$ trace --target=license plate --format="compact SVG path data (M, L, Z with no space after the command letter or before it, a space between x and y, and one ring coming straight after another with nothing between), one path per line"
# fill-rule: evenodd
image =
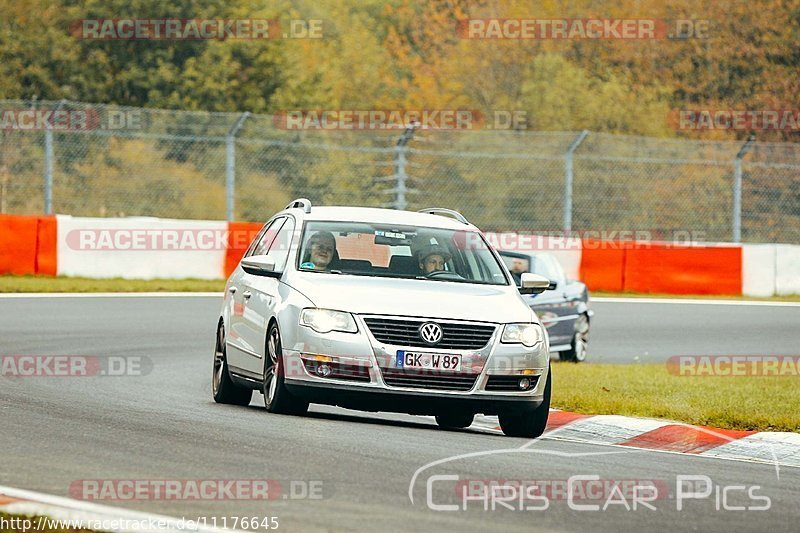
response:
M461 371L462 355L427 353L398 350L396 354L396 368L404 368Z

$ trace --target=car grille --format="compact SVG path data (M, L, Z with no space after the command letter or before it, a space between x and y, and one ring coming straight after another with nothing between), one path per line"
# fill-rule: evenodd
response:
M486 391L504 392L518 392L529 391L535 388L539 378L539 376L507 375L490 375L485 388ZM519 384L520 379L524 377L530 378L530 386L526 389L520 389Z
M383 378L388 386L436 390L465 391L471 390L477 378L476 374L452 373L442 373L429 371L425 372L396 370L394 369L382 369Z
M364 319L372 334L377 340L384 343L402 346L407 346L446 349L456 349L473 350L480 349L486 346L494 332L496 327L492 325L481 325L465 323L441 322L432 321L441 326L443 332L442 341L432 346L426 343L420 338L418 330L420 326L429 321L423 320L391 319L370 317Z

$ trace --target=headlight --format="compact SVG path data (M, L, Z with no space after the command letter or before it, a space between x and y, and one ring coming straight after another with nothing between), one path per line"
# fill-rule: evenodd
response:
M501 340L502 343L520 343L528 347L534 346L543 340L543 332L541 327L537 324L532 323L530 324L509 324L505 325Z
M352 333L358 332L354 317L350 313L325 309L309 308L302 311L300 317L300 324L311 328L318 333L327 333L333 331L338 331Z

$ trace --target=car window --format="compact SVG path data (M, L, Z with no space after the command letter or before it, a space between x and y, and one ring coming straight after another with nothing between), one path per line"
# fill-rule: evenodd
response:
M552 281L555 281L561 283L566 281L566 277L563 269L561 265L556 258L552 255L548 255L547 258L550 265L550 270L553 276L554 277L548 278Z
M275 271L280 272L284 270L288 259L292 237L294 233L295 224L293 219L287 218L285 223L280 229L274 239L267 253L271 257L275 260Z
M504 285L508 284L503 268L480 233L437 228L349 222L322 222L312 221L305 225L300 253L298 257L298 269L302 271L381 277L398 277L430 280Z
M564 281L564 275L560 265L554 257L548 254L537 254L532 259L531 271L545 277L551 281L562 282Z
M265 255L268 251L281 227L287 219L284 217L278 217L269 226L265 227L257 238L257 242L254 247L253 245L246 256L255 255Z

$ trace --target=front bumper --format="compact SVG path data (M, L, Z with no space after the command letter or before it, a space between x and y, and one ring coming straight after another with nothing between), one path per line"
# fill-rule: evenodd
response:
M324 403L366 410L404 412L415 414L431 414L454 409L460 409L489 414L511 409L531 409L541 404L548 371L549 351L548 338L531 348L516 344L499 343L503 325L498 324L486 345L478 349L441 349L394 345L378 341L360 316L356 316L359 333L337 333L319 334L309 328L300 325L296 343L283 351L286 371L285 382L290 391L314 403ZM423 351L446 354L461 354L462 370L456 373L426 371L404 374L404 369L393 367L397 350ZM345 373L337 371L323 377L314 371L325 361L335 361L332 367L354 369ZM515 390L512 385L515 378L527 377L531 382L529 390ZM457 322L432 319L441 322Z

